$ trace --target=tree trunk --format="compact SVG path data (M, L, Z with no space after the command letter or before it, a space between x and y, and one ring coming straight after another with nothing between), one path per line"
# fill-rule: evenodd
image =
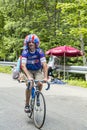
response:
M84 50L84 40L83 40L83 36L82 33L80 35L81 50L85 54L85 50ZM85 55L83 55L83 64L84 66L87 66L86 58ZM79 29L81 29L81 25L80 22L79 22ZM85 74L85 79L87 81L87 74ZM80 11L79 11L79 18L80 18ZM80 21L80 20L79 21Z

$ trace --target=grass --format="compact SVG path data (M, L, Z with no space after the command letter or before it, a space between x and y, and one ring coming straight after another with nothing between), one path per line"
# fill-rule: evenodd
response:
M82 87L85 88L87 88L87 81L86 81L79 79L77 80L69 80L67 81L69 85Z
M12 68L9 66L0 66L0 72L2 73L6 73L11 74L12 72Z

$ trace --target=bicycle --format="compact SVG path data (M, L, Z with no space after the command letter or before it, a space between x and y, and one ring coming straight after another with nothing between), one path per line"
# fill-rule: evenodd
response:
M44 125L46 114L46 104L44 96L42 93L42 92L39 91L37 84L39 81L36 80L34 80L34 85L31 90L30 103L30 107L31 109L29 113L27 113L29 118L33 119L34 125L39 129ZM48 85L46 89L47 91L50 87L50 83L48 81L47 84ZM39 103L40 103L38 106L37 101L39 98ZM44 82L42 81L40 81L40 82ZM29 82L30 84L30 81Z

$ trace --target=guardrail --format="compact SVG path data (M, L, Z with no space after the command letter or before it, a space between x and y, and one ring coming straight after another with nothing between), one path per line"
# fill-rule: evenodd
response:
M87 66L65 66L65 72L78 73L87 74ZM12 62L4 61L0 61L0 65L7 66L12 66L12 67L16 66L17 62ZM57 70L58 71L64 71L64 66L62 65L58 65Z
M85 74L86 82L87 80L87 66L65 66L65 67L62 65L58 65L57 69L55 69L59 72L63 72L72 73L76 73ZM0 65L7 66L11 66L12 67L16 66L17 62L12 62L4 61L0 61Z
M11 66L12 67L16 66L17 62L12 62L4 61L0 61L0 65L7 66Z
M64 72L64 81L65 79L65 72L67 72L67 77L69 77L69 73L76 73L81 74L85 74L85 79L87 82L87 66L65 66L65 67L60 65L59 67L58 65L57 71L60 72Z
M65 72L77 73L86 74L87 74L87 66L65 66ZM64 66L60 65L59 65L57 69L57 71L64 71Z

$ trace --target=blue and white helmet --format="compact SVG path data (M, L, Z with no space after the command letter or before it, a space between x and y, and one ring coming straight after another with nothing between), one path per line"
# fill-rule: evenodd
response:
M31 35L27 35L24 40L24 47L22 48L27 49L28 47L28 43L31 42L35 43L37 49L39 47L40 41L37 35L35 34L29 34Z

